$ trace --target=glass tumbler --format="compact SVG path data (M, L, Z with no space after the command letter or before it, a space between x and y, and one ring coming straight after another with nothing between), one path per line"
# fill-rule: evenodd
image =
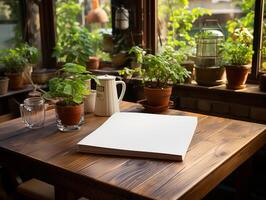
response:
M23 104L20 104L20 110L22 119L25 124L28 128L34 129L43 127L45 120L45 106L44 99L40 97L33 97L25 99Z

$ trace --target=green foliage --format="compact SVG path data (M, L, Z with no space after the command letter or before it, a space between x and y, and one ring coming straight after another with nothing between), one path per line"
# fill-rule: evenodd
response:
M227 41L223 46L224 51L223 52L223 60L225 64L240 65L250 64L251 62L253 53L252 46L249 46L245 44L237 42L238 41Z
M16 73L23 72L27 65L30 64L35 64L33 63L37 62L38 56L38 50L34 47L30 46L26 43L25 43L13 49L9 49L0 51L0 62L4 64L5 68L4 71L11 73Z
M54 56L58 58L59 61L64 62L76 63L78 64L85 65L90 56L94 56L98 53L101 53L102 41L102 34L99 33L99 31L89 32L86 27L82 27L78 22L78 16L81 12L81 5L74 0L59 0L56 5L57 23L57 33L58 37L56 46L54 50Z
M70 27L67 32L65 32L63 36L64 40L58 41L54 50L54 51L53 55L57 57L61 62L68 62L75 63L83 65L86 65L86 62L90 56L94 55L93 47L93 43L91 37L92 37L88 30L86 28L76 27Z
M69 27L70 28L78 28L80 25L77 20L78 15L81 13L81 8L80 4L76 3L78 2L74 0L58 0L56 4L56 12L57 20L56 22L57 26L57 30L58 42L61 43L63 39L64 40L66 35L67 35Z
M126 68L124 68L118 72L120 76L131 76L136 72L140 72L141 67L140 69L140 67L135 69L133 69L125 67Z
M54 78L49 81L49 92L48 92L43 96L46 98L56 98L63 102L65 105L69 105L78 104L82 103L84 95L86 95L90 93L90 92L87 88L85 81L89 79L94 79L98 84L98 81L95 76L90 73L90 72L86 70L86 67L77 64L71 63L66 63L60 71L60 76Z
M189 4L189 0L167 0L167 4L163 5L160 12L163 13L168 13L168 15L164 16L164 17L168 23L167 41L167 45L171 46L174 48L183 48L187 46L188 45L194 47L195 45L195 39L190 34L190 32L193 26L193 23L200 17L206 14L211 15L211 13L208 9L200 8L194 8L191 10L188 9Z
M252 60L253 51L252 46L252 41L253 37L251 33L249 32L247 28L239 28L241 29L236 29L233 33L231 38L229 37L226 42L222 45L222 52L223 62L226 64L241 65L250 64Z
M133 54L137 57L136 58L137 63L142 63L143 61L143 57L146 53L147 52L143 51L143 49L137 46L134 46L130 49L129 54Z
M254 21L254 14L255 0L242 0L238 2L237 3L240 8L241 8L245 15L244 17L240 18L241 19L236 18L233 20L229 20L227 23L227 27L229 34L233 34L236 29L239 28L244 27L248 28L251 33L253 33Z
M28 63L31 64L33 64L37 63L39 55L39 53L38 49L32 46L28 45L28 43L23 43L18 46L18 49L20 49L22 56L26 58Z
M137 51L143 55L142 66L143 67L130 70L125 69L119 73L122 74L129 73L127 74L138 72L142 78L145 85L149 87L160 88L164 88L171 84L180 82L184 82L184 78L189 77L189 72L179 64L185 60L183 52L178 50L178 51L174 50L171 46L166 46L164 50L160 53L156 55L148 54L142 49L139 47L132 47L139 50Z

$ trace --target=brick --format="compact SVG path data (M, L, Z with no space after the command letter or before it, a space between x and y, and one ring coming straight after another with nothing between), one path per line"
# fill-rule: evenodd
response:
M266 121L266 108L255 107L251 107L250 115L251 119L263 121Z
M181 108L196 109L197 107L197 99L193 98L185 97L180 97L180 106Z
M206 112L210 112L211 110L211 101L207 100L199 99L197 102L197 106L198 110Z
M218 102L213 102L212 105L212 112L220 114L228 114L229 112L229 105L228 103Z
M245 118L249 117L250 113L250 108L251 110L250 106L243 105L239 104L230 104L230 115L236 116L239 117L247 117Z

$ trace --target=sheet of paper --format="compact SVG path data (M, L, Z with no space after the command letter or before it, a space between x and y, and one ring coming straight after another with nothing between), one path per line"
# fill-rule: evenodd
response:
M182 116L168 115L150 114L126 112L120 112L113 115L101 126L78 143L78 145L90 147L98 147L110 149L132 151L137 152L142 152L174 155L178 155L184 157L196 128L197 122L197 117ZM86 152L90 152L88 147ZM108 154L110 154L110 150L109 150Z

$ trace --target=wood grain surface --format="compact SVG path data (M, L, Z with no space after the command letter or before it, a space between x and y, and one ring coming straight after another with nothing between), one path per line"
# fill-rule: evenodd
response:
M203 197L229 174L257 151L266 141L266 125L240 121L173 110L169 110L161 114L198 116L198 125L186 156L184 162L177 162L161 160L85 154L77 152L76 147L77 142L101 125L108 118L95 116L91 114L86 116L85 122L80 131L63 133L58 131L56 127L54 110L49 110L47 114L45 127L41 129L31 130L24 127L20 118L0 124L0 162L8 165L54 185L58 192L56 196L60 199L58 194L66 192L74 196L73 193L93 199L157 199L162 200L167 199L199 199ZM126 111L143 112L142 106L124 101L121 105L121 110Z

